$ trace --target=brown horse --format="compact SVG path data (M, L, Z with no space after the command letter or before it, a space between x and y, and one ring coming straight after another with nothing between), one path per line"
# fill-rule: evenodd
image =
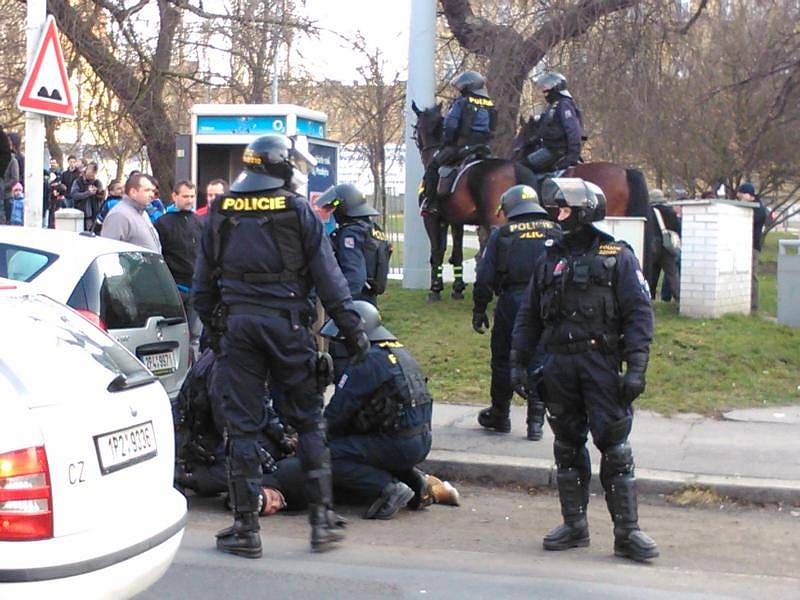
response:
M489 158L474 162L464 175L457 178L454 189L448 198L440 204L439 215L424 214L423 220L430 243L431 286L429 300L438 300L443 286L441 274L446 246L446 234L449 226L453 232L454 248L450 261L458 268L464 253L461 244L464 225L478 225L481 229L481 246L489 228L504 221L497 209L500 197L508 188L519 183L535 184L535 175L524 167L511 161L495 158ZM412 109L418 117L414 129L415 142L420 151L423 163L427 167L436 151L440 148L443 134L443 118L441 112L441 104L422 110L412 101ZM463 297L464 283L457 277L454 287L453 297Z

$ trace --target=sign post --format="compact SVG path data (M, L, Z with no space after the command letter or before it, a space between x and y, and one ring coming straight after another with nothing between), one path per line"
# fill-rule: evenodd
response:
M54 18L46 15L46 0L28 0L26 25L27 45L27 72L17 99L17 104L20 110L26 111L25 142L25 225L31 227L41 227L44 196L44 154L45 128L44 115L74 118L75 112L69 88L67 74Z

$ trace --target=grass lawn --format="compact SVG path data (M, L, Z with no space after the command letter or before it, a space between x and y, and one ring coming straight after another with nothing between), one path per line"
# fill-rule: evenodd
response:
M800 402L800 330L780 326L771 319L775 314L775 268L777 236L772 233L762 254L761 302L762 316L730 316L719 319L698 320L678 317L676 305L656 302L656 336L652 347L647 391L637 402L637 407L667 414L678 412L694 412L716 414L728 408ZM485 404L489 402L489 334L480 335L473 332L471 326L471 294L463 301L444 300L434 304L428 304L425 290L405 290L395 281L380 302L385 323L411 350L428 376L431 390L436 400Z

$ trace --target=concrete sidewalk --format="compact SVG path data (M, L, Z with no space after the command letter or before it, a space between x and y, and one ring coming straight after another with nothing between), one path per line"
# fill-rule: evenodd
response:
M694 415L681 415L669 418L644 411L636 412L631 439L634 453L639 490L643 493L669 493L690 485L706 486L732 498L756 502L779 502L800 506L800 406L730 412L721 420ZM509 435L489 432L479 427L476 418L481 406L436 403L433 415L433 448L426 463L431 472L454 478L475 479L532 486L554 485L554 462L552 456L552 433L546 424L544 440L532 443L525 438L525 407L512 406L512 431ZM590 441L594 475L598 473L600 454ZM599 476L592 479L593 490L600 491Z

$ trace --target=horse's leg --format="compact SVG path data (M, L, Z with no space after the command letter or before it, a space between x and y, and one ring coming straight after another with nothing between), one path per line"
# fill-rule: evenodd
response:
M445 248L442 243L442 237L441 233L442 225L439 217L430 215L426 215L423 220L430 244L430 262L431 276L430 291L428 297L428 301L436 301L441 299L441 292L443 288L442 271L442 265L444 256Z
M464 227L461 223L457 225L451 225L451 233L453 241L453 247L449 261L453 265L454 273L454 279L453 290L451 296L454 299L459 300L464 299L464 291L466 288L463 278L463 249Z

